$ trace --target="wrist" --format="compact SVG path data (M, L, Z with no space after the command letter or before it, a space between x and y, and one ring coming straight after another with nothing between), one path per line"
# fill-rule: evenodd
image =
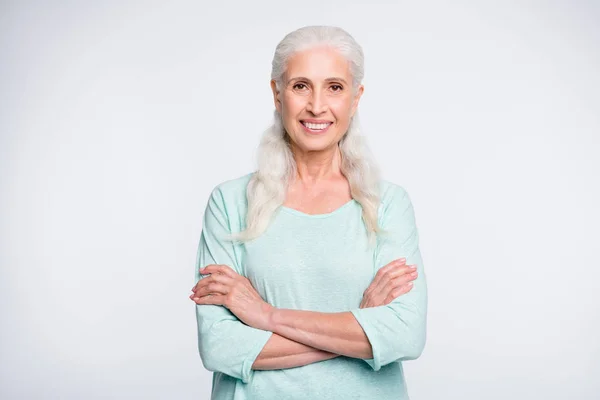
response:
M263 305L263 313L265 317L264 325L266 325L261 329L268 331L275 332L274 329L275 325L274 320L275 322L275 316L278 310L279 309L265 302Z

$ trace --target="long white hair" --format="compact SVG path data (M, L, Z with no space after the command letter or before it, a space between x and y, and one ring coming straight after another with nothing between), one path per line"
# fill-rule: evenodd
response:
M275 110L273 124L263 133L257 153L257 169L252 176L247 187L248 212L246 218L246 229L231 236L236 241L249 241L261 235L267 228L274 213L284 202L289 183L297 176L296 164L283 123L282 116ZM371 244L381 230L377 222L380 199L379 184L379 170L361 132L357 110L350 121L349 128L338 144L341 156L341 172L349 181L352 196L362 207L362 215ZM277 46L272 63L271 79L275 81L277 90L281 90L284 85L283 80L289 58L297 52L318 46L326 45L336 49L349 61L352 78L352 88L355 95L364 75L364 55L361 47L349 33L339 27L327 26L307 26L287 34Z

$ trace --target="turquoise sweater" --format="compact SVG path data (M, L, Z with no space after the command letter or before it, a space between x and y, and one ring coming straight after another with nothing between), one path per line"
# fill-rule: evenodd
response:
M422 353L426 338L427 290L413 206L407 193L402 187L386 181L381 181L381 204L379 208L379 223L389 234L378 238L376 248L369 245L359 203L353 199L331 213L311 215L283 206L278 209L265 233L253 241L243 244L235 244L221 240L224 234L244 229L247 209L246 189L251 173L241 177L221 183L212 191L206 208L197 256L195 282L209 275L200 275L199 269L209 264L226 264L247 278L265 301L278 308L297 309L330 313L350 311L362 327L372 346L373 359L362 359L343 356L298 367L273 370L254 370L250 368L272 333L245 325L223 305L196 305L199 353L204 367L213 372L212 399L310 400L315 399L409 399L401 361L415 359ZM411 291L397 298L388 305L359 309L363 293L370 284L379 268L400 257L405 257L408 264L418 264L418 276Z

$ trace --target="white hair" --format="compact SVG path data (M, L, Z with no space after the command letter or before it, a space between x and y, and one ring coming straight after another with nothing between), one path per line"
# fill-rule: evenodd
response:
M297 167L283 123L282 117L276 109L274 115L274 123L263 133L257 153L257 169L253 174L247 187L248 212L246 218L246 229L231 236L235 241L248 241L260 236L267 228L275 211L283 204L289 184L296 177ZM338 144L341 156L341 172L348 179L352 196L362 207L362 215L371 244L376 234L382 232L377 222L380 199L379 184L379 170L361 132L357 110L351 120L348 129ZM289 58L297 52L318 46L329 46L336 49L349 61L352 78L352 88L355 95L364 75L364 55L361 47L349 33L339 27L325 26L307 26L287 34L277 46L272 63L271 79L275 81L277 90L281 90Z

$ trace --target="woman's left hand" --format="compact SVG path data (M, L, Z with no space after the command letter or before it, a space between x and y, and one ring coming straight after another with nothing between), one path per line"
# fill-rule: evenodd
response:
M200 270L201 275L211 274L210 276L200 279L196 285L192 289L193 293L190 297L197 305L222 305L226 307L243 322L249 326L264 330L269 330L272 312L275 308L264 301L246 277L242 276L226 265L211 264Z

